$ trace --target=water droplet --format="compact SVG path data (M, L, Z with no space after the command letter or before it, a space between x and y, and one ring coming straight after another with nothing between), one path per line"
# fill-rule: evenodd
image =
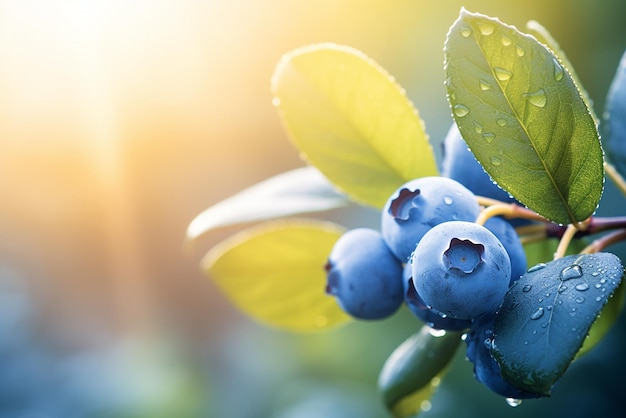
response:
M563 293L564 292L569 288L563 284L561 284L558 288L557 290L559 294Z
M528 292L532 289L532 285L526 284L528 285L524 285L522 289L523 292Z
M506 126L507 122L506 119L502 118L499 119L498 118L496 122L498 126L502 127Z
M564 74L564 70L557 60L553 60L554 68L554 77L556 81L560 81L563 78Z
M432 403L428 400L423 400L420 404L420 410L423 412L427 412L431 410L432 408Z
M507 46L511 45L512 41L508 36L503 35L501 39L502 44L503 46Z
M534 266L530 267L527 271L529 273L531 273L542 269L546 267L547 265L544 263L539 263Z
M429 333L434 337L442 337L446 335L446 330L437 329L433 328L429 328Z
M276 107L280 106L281 102L281 99L278 97L274 97L272 100L272 105Z
M544 309L542 307L538 307L536 311L531 314L530 319L535 320L537 320L542 317L544 313Z
M579 296L575 298L575 302L578 303L584 303L585 299L584 297L580 296Z
M483 23L479 25L479 29L481 33L481 34L486 36L491 35L494 31L494 25L490 23Z
M510 71L506 69L499 67L494 67L494 71L497 79L501 81L507 81L512 77L513 73Z
M596 303L597 302L601 301L602 297L601 296L597 296L595 299Z
M589 289L589 285L586 283L580 283L575 286L575 289L579 291L585 291Z
M572 265L567 267L566 267L561 271L560 275L560 279L563 281L569 280L574 278L578 278L582 276L583 274L582 269L580 265Z
M479 81L479 86L482 91L487 91L491 89L492 87L490 83L482 79L480 80Z
M529 102L535 106L542 108L546 105L547 101L547 97L545 92L543 89L539 89L539 90L535 92L531 92L523 94L523 95L528 101Z
M461 27L459 31L462 37L468 38L472 33L472 31L470 27Z
M522 402L522 400L521 399L511 398L506 398L506 403L511 407L515 407L519 406Z
M486 133L481 134L487 143L492 143L495 138L495 134L490 132Z
M525 55L525 51L524 50L521 46L517 45L516 48L516 52L519 57L521 57Z
M599 272L595 271L593 273L592 271L592 276L595 277L597 277L599 274Z
M459 117L463 117L467 115L470 111L469 108L461 104L458 104L454 106L454 114Z
M453 199L449 196L444 196L443 200L445 204L450 205L453 203Z
M474 126L476 133L481 134L483 131L483 127L479 122L475 121L473 121Z
M602 285L598 283L597 283L593 286L597 289L600 289L598 288L602 287Z
M502 159L500 157L496 156L492 156L490 160L492 165L497 166L501 165L502 161Z

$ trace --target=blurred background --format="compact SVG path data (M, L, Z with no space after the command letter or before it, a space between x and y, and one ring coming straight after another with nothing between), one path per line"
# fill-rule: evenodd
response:
M355 323L320 335L293 335L261 326L237 312L199 269L199 260L210 247L232 233L233 229L218 231L200 240L192 254L182 251L186 225L205 208L265 178L303 165L282 129L270 99L269 79L280 56L298 46L329 41L359 48L395 76L419 110L434 144L442 140L451 122L443 84L443 42L461 6L499 18L522 29L529 19L537 20L549 30L567 54L601 115L605 95L626 44L626 3L620 0L433 1L319 0L311 3L282 0L124 0L0 0L0 417L22 418L75 417L280 417L386 417L376 389L377 375L388 354L422 324L404 311L381 323ZM515 410L475 381L462 351L423 417L536 416L619 416L626 406L623 387L626 324L621 320L598 347L571 367L551 400L527 401ZM364 209L355 214L338 210L321 215L350 227L376 222L377 214ZM617 195L608 184L605 200ZM604 204L609 212L624 203Z

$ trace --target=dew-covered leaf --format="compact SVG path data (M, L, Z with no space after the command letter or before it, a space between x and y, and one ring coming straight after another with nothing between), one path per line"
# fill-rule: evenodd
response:
M597 316L601 311L619 284L624 270L619 258L610 252L581 255L572 255L533 267L509 289L496 317L492 353L500 365L502 375L510 383L528 392L549 396L552 387L574 359Z
M272 221L249 228L227 239L211 249L202 262L203 270L209 275L235 306L253 318L268 325L292 331L310 331L323 330L349 320L349 316L340 309L334 298L325 294L326 276L324 268L329 254L334 244L344 231L342 227L328 222L298 219Z
M561 63L564 70L568 71L572 79L578 88L582 97L586 104L597 126L599 124L599 120L594 111L592 101L583 86L575 71L573 66L558 43L546 28L538 22L534 20L529 20L526 25L526 30L528 34L532 35L540 42L547 46L551 50Z
M468 146L492 178L519 201L550 220L564 224L582 221L593 214L602 195L604 174L602 150L596 126L584 100L567 70L552 52L533 37L522 33L496 19L462 10L461 14L448 33L445 48L445 67L448 98L454 118Z
M626 177L626 51L622 57L611 84L606 98L605 111L603 114L603 134L602 138L605 149L607 153L607 157L621 175Z
M347 196L338 192L330 182L314 167L303 167L286 172L267 179L215 204L198 215L188 226L186 236L187 240L193 240L212 230L223 227L313 212L328 210L344 206L349 204Z
M436 390L442 378L460 343L461 331L447 332L442 336L432 335L438 332L425 325L420 331L412 336L397 347L384 364L379 377L378 385L387 408L393 413L394 417L403 418L413 416L419 412L424 402L430 399Z
M397 187L411 179L438 174L435 158L421 119L402 89L384 69L360 52L348 47L331 44L318 44L294 50L285 55L278 64L272 78L272 92L283 124L290 138L306 160L319 169L338 187L359 202L380 208Z

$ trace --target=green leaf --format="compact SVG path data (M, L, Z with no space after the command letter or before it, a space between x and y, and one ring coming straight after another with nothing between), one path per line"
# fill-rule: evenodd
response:
M325 177L316 169L312 167L303 167L279 174L246 189L210 207L197 216L188 226L186 236L188 240L193 240L210 231L218 228L240 224L332 209L348 205L350 203L345 195L339 193Z
M534 36L537 40L547 46L558 59L565 71L568 71L572 79L580 92L581 95L597 126L599 124L599 120L593 109L593 103L574 70L573 66L560 46L546 28L536 21L532 20L527 22L526 27L527 33Z
M430 399L436 390L447 366L453 358L460 343L461 332L446 332L442 335L433 334L433 329L425 325L421 330L402 343L391 355L384 364L379 377L378 385L386 405L395 417L401 418L413 416L419 412L424 402Z
M567 256L532 268L509 289L496 317L492 353L500 365L501 374L509 383L528 392L549 396L552 387L574 359L595 320L621 281L624 269L619 258L611 253L592 254Z
M355 200L381 209L387 199L401 184L418 177L437 175L438 171L434 155L422 122L411 102L389 74L364 54L348 47L331 44L317 44L295 50L285 55L276 67L272 80L272 93L283 124L292 141L306 160L319 169L336 185Z
M249 228L225 240L209 251L202 261L202 267L228 297L234 305L253 318L268 325L292 331L313 331L326 329L348 321L350 317L340 309L334 298L325 294L326 276L324 268L329 254L335 242L344 232L343 228L335 224L320 221L297 219L272 221Z
M602 149L594 120L569 73L552 53L535 39L495 19L461 10L461 14L448 33L445 48L445 68L448 97L454 118L465 140L476 157L494 180L522 203L550 220L564 224L582 221L593 214L602 195L604 174Z

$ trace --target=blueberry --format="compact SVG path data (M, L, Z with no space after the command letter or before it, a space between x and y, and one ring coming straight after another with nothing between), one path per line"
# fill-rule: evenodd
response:
M403 303L402 265L389 250L378 231L366 228L358 228L349 231L342 235L333 247L326 265L327 278L326 293L335 296L341 308L353 317L361 319L381 319L394 313Z
M472 319L482 314L495 311L502 302L511 278L511 266L509 257L505 249L496 236L483 226L471 222L459 221L449 221L436 226L426 233L417 245L412 258L413 282L417 292L428 306L450 317L460 319Z
M386 203L381 215L381 230L383 238L396 257L402 261L408 260L417 243L426 232L436 225L450 220L474 221L480 212L480 208L473 193L456 181L445 177L424 177L407 182L395 191Z
M503 245L509 256L511 264L511 277L509 286L519 279L522 275L526 273L527 267L527 260L524 248L514 227L509 222L502 218L498 217L492 217L487 220L484 226L493 233Z
M453 123L444 141L444 151L442 165L441 175L455 180L461 183L475 194L509 203L515 201L509 194L498 186L485 171L468 147L461 135L456 124Z
M491 356L491 350L493 335L493 327L495 320L495 313L487 313L474 320L468 333L466 334L465 341L467 345L467 359L474 364L474 375L477 380L494 392L504 397L518 399L536 398L540 396L521 390L504 380L500 372L500 367L496 360Z
M405 302L410 311L417 317L432 328L442 330L457 331L466 329L470 327L472 321L452 318L445 315L427 306L417 292L414 286L412 278L412 264L406 264L404 270L404 286Z

